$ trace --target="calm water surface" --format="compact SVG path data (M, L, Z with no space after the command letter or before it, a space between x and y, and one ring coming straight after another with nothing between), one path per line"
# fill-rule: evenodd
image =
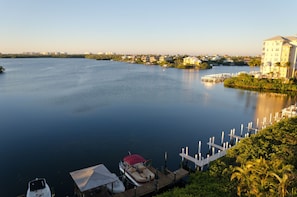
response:
M209 138L215 136L218 142L222 131L229 132L233 127L239 131L240 125L279 111L284 107L296 102L296 98L289 97L285 95L259 93L234 89L224 88L222 83L213 85L201 83L201 75L225 72L251 71L249 67L215 67L211 70L195 71L172 69L163 70L160 66L148 66L107 61L99 61L84 59L39 59L0 59L0 64L6 68L6 73L0 75L0 151L1 165L0 172L2 180L0 186L1 196L15 196L26 193L27 187L27 182L36 177L45 177L50 186L54 188L57 196L73 195L73 182L70 176L69 172L102 163L111 171L119 174L118 161L129 152L138 153L151 160L154 167L161 168L164 164L164 152L168 152L168 168L174 170L178 168L180 161L178 154L182 147L189 146L189 151L193 156L197 151L197 144L199 140L203 143L203 153L207 152L206 144Z

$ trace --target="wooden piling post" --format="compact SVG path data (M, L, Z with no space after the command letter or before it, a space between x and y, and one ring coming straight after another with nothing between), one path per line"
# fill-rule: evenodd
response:
M184 148L182 148L182 154L184 154ZM182 163L184 161L184 157L182 157Z
M165 161L164 166L164 170L168 169L167 168L167 152L165 152L164 155L164 161L165 159L164 163Z
M202 153L201 152L201 141L199 141L198 144L198 154Z
M243 124L241 124L241 136L242 138L243 130Z
M198 160L198 154L195 154L195 159ZM197 166L195 162L195 171L197 168Z

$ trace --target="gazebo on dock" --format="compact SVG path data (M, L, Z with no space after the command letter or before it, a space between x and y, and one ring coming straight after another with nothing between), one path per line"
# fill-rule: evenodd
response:
M112 184L118 180L103 164L99 164L94 166L83 169L70 172L70 174L76 185L75 194L80 197L85 197L89 196L90 193L97 193L106 192L107 195L109 193L108 192L105 186L108 184Z

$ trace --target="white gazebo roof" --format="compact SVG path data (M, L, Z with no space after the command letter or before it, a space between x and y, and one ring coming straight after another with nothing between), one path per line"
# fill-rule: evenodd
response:
M117 179L103 164L99 164L99 165L94 166L79 170L71 172L70 173L71 176L81 192L82 192L99 187L116 181Z

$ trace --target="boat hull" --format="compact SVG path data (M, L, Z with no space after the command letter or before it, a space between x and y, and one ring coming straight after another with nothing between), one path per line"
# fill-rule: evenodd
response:
M50 189L44 178L37 178L29 182L28 187L27 194L26 192L26 197L52 197Z
M151 172L143 163L139 163L132 166L127 165L122 162L119 163L119 168L122 173L136 186L141 186L141 185L154 179L155 177L154 173Z

